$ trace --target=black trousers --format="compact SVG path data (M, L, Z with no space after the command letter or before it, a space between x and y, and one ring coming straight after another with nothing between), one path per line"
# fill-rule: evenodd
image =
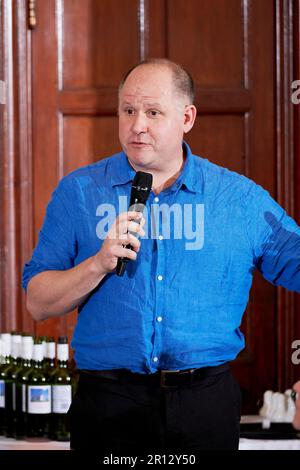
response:
M168 389L152 384L148 385L116 381L83 373L80 376L76 393L69 411L71 435L71 449L100 453L115 452L122 453L126 452L135 455L161 450L177 451L184 450L192 452L197 450L226 449L231 450L238 449L240 413L240 388L228 370L217 375L196 380L193 384Z

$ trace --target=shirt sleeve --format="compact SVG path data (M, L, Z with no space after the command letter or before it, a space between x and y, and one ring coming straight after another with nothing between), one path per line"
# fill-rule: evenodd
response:
M70 185L64 178L53 193L46 210L46 215L41 229L39 233L38 241L31 258L25 265L23 271L22 287L26 290L29 282L35 275L44 271L51 270L65 270L73 267L77 251L76 236L75 237L74 223L72 219L72 207L71 203L72 199Z
M300 293L300 228L297 224L271 196L268 192L261 187L253 183L244 201L246 207L244 208L247 220L246 224L247 230L254 255L254 264L264 277L273 284L282 286L290 290Z

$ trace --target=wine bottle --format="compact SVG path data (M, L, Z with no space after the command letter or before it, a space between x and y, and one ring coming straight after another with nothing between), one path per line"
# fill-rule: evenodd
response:
M15 423L15 437L18 439L23 439L26 435L26 428L27 408L26 399L28 378L29 374L32 370L33 342L33 336L26 334L22 335L22 365L20 369L16 372L15 384L16 390L15 394L16 398Z
M52 393L52 411L50 431L50 438L60 441L65 441L70 439L70 433L67 412L71 404L74 388L73 376L68 364L69 356L68 338L65 336L58 337L57 350L57 367L51 375Z
M27 411L26 434L29 437L48 437L49 429L49 424L51 413L51 388L49 376L44 371L42 366L43 356L43 346L40 340L36 340L33 346L33 370L28 374L27 395Z
M21 345L22 337L19 332L12 332L11 337L11 355L12 359L10 364L5 370L5 376L4 380L5 384L5 402L4 425L4 433L6 437L14 437L15 410L15 388L14 386L15 374L21 364Z
M8 422L6 433L7 437L16 437L17 415L17 380L20 373L23 367L23 343L25 336L23 333L12 337L15 344L13 347L13 354L12 352L14 366L12 368L10 374L11 382L12 404L12 410L11 415ZM32 345L33 340L31 336L27 335L30 340ZM15 341L18 337L17 342Z
M2 347L2 356L0 368L0 435L3 435L5 432L5 425L6 427L5 418L5 408L6 404L5 399L5 380L7 376L6 370L9 368L11 361L11 354L10 356L11 348L11 333L1 333Z

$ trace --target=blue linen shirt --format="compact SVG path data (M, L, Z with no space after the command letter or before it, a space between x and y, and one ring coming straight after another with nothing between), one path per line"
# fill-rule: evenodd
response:
M145 209L146 235L141 238L141 248L136 261L128 262L124 277L119 277L114 273L108 274L78 310L78 319L74 332L72 343L78 368L98 370L125 368L144 374L153 373L160 369L174 370L217 365L235 358L244 346L244 338L239 328L247 303L255 267L270 282L300 293L300 228L271 197L268 192L247 178L192 154L185 142L186 158L182 172L173 185L157 195L151 192ZM103 232L107 232L116 215L127 210L134 172L125 154L121 153L76 170L62 179L52 195L32 258L24 267L23 284L25 290L32 276L47 270L67 270L97 253L103 242Z

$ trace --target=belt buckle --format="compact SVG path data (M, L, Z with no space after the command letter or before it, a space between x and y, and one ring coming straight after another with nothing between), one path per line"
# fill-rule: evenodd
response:
M169 375L176 374L181 371L179 370L161 370L160 373L160 387L163 388L177 388L177 385L167 385L166 382L166 377Z

